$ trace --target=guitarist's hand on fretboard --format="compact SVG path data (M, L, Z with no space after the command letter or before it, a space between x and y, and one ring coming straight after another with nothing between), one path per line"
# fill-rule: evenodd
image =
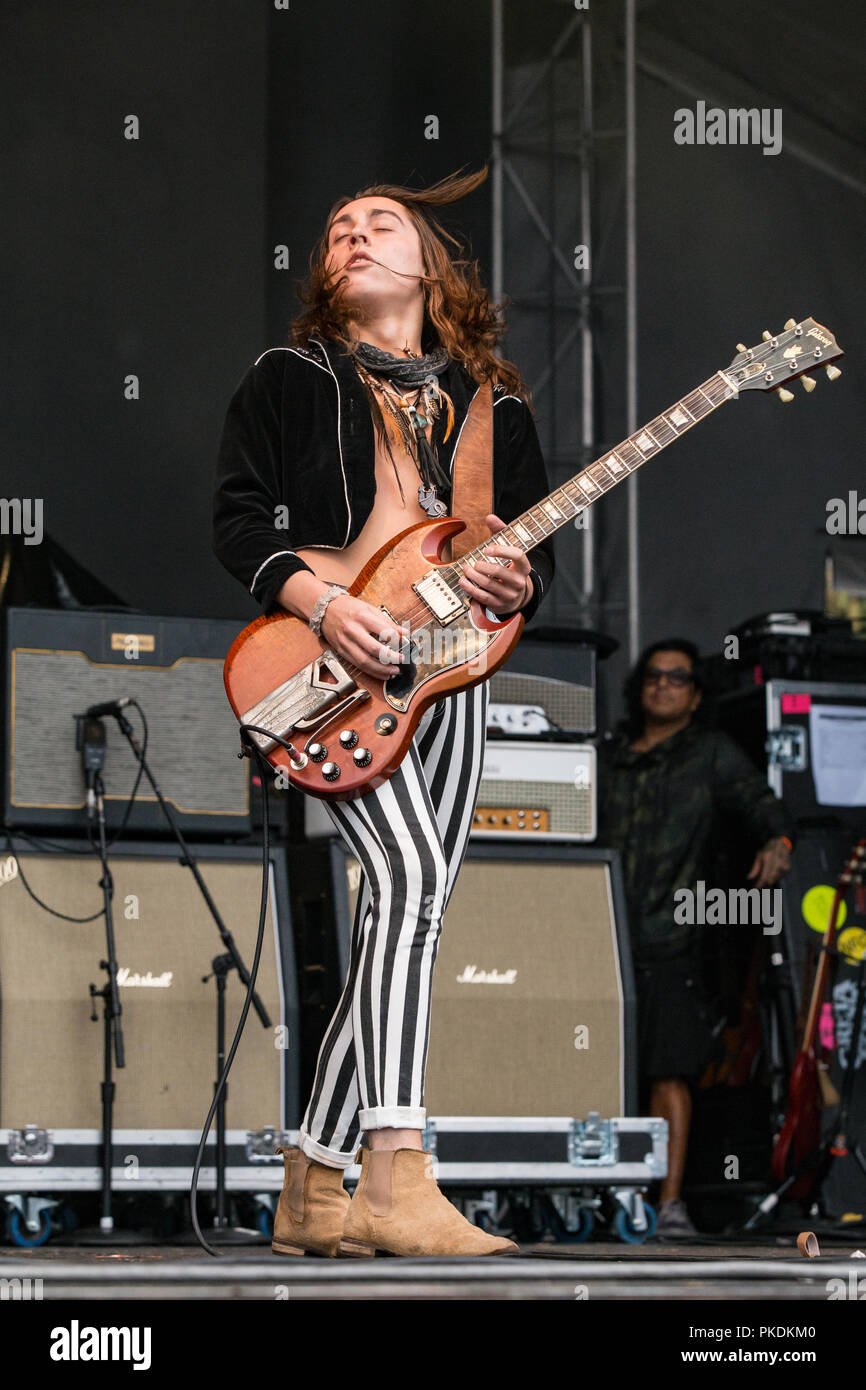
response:
M527 603L531 594L530 564L525 554L518 547L502 543L493 543L484 547L484 554L492 556L490 561L480 561L475 565L466 565L459 582L462 589L494 614L512 614ZM506 528L506 524L494 514L486 516L486 523L493 534ZM492 558L501 555L501 560Z

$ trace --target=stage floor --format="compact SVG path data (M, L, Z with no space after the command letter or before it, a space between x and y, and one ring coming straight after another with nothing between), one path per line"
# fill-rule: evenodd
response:
M522 1247L519 1258L341 1259L275 1257L267 1246L230 1246L218 1257L210 1256L197 1245L50 1245L29 1250L0 1246L0 1280L41 1279L42 1300L195 1300L200 1299L459 1300L741 1300L828 1301L833 1279L866 1291L866 1261L851 1256L866 1240L853 1231L846 1241L821 1236L821 1257L803 1259L792 1238L765 1235L750 1242L671 1244L654 1240L638 1247L600 1240L585 1244L546 1243Z

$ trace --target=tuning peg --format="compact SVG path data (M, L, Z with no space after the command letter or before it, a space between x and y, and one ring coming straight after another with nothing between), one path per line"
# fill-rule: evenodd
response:
M796 320L790 317L785 323L784 327L786 331L789 331L796 327Z
M817 385L815 378L805 375L800 378L803 387L808 394L815 389L816 383Z
M794 398L793 392L783 387L778 387L776 393L785 404L791 402Z
M743 352L747 351L746 345L742 343L735 344L737 352Z
M837 379L841 376L841 369L834 365L831 364L826 366L825 370L828 378L831 382Z
M762 339L765 341L769 340L773 337L769 330L765 330L762 334Z

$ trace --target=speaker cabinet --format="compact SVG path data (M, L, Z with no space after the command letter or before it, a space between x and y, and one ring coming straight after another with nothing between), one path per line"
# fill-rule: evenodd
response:
M27 1124L54 1131L97 1131L101 1124L100 1086L103 1066L102 998L91 1003L89 984L102 988L108 976L99 966L107 951L98 858L76 842L57 853L43 852L13 839L14 855L3 849L0 866L0 1130L23 1129ZM198 1134L208 1113L216 1078L217 994L211 961L224 953L222 940L191 872L180 864L175 846L126 844L109 858L114 884L113 916L126 1066L115 1072L114 1124L117 1130L161 1132L169 1143ZM284 868L278 850L271 857L269 905L257 989L271 1022L265 1029L252 1007L228 1081L227 1128L233 1132L297 1126L299 1118L296 984ZM253 964L260 903L261 853L254 848L199 846L194 850L204 880L247 968ZM226 1052L234 1034L246 990L233 969L226 980ZM68 917L93 920L62 920L45 912L27 891L24 878L35 895Z
M430 1116L584 1116L594 1110L607 1117L637 1114L635 994L618 852L549 843L470 842L445 916L434 973L425 1105ZM352 922L361 878L360 864L339 841L332 851L344 882L334 890L343 974L347 965Z
M149 732L147 758L162 793L186 835L250 833L249 763L236 757L240 746L237 724L225 694L222 671L225 655L238 633L237 622L93 612L11 608L5 611L5 716L3 728L3 796L5 824L16 827L60 827L68 834L84 824L85 791L74 716L90 705L133 696L144 710ZM106 717L105 816L110 828L120 823L140 767L114 718ZM143 777L128 823L132 831L171 833L149 783ZM137 736L142 733L139 715L133 708L127 714Z

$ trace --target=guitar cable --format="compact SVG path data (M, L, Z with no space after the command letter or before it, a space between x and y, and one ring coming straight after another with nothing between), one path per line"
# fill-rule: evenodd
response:
M190 1210L193 1229L197 1239L205 1251L215 1257L222 1253L207 1242L200 1228L197 1212L197 1189L200 1169L210 1128L244 1030L254 991L263 947L269 888L270 846L268 784L273 770L256 744L248 735L255 733L261 734L278 743L287 751L293 761L297 751L284 739L268 730L243 722L240 726L241 741L249 747L257 758L261 772L263 811L262 836L263 851L262 866L262 885L256 945L246 995L237 1028L204 1125L195 1160L190 1191ZM243 751L238 756L247 756Z

